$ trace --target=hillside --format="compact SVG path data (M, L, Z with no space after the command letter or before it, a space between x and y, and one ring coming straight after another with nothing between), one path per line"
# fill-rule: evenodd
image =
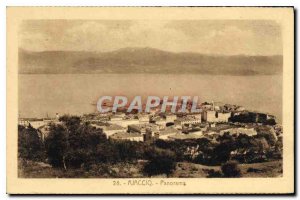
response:
M40 162L36 162L27 160L18 160L18 176L24 178L142 178L144 177L141 171L142 171L143 165L139 163L129 163L107 164L93 165L92 169L86 171L82 168L78 169L70 169L66 171L62 169L58 168L53 168L48 164ZM274 161L260 163L244 164L239 165L242 173L242 177L260 178L271 177L278 177L282 176L282 161L278 160ZM208 170L221 171L220 166L208 166L186 162L182 162L177 164L176 169L170 177L171 178L208 178ZM165 175L158 175L153 178L165 178Z
M176 53L163 51L151 48L124 48L110 52L92 52L70 51L55 51L33 52L19 49L19 73L24 74L45 74L74 73L175 73L173 74L183 73L223 75L269 75L282 73L282 56L247 56L243 55L233 56L206 55L195 53Z

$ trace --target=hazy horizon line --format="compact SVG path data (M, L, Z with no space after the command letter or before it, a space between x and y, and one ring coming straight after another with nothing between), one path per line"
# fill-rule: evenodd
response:
M173 51L169 51L156 48L152 47L144 46L146 47L125 47L113 50L107 51L98 51L78 50L50 50L36 51L30 50L20 47L18 47L18 51L23 51L32 53L36 53L55 52L79 52L98 53L111 53L123 50L136 49L142 50L143 48L144 50L146 49L158 51L167 53L176 54L184 54L184 53L188 54L188 53L192 54L196 54L208 56L218 56L222 57L247 56L260 57L258 56L267 57L272 57L279 56L283 57L283 54L217 54L219 53L213 54L204 53L193 51L179 51L177 52Z

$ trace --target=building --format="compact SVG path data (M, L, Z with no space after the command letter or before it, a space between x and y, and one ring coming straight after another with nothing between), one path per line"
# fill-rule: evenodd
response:
M141 142L145 139L143 139L143 135L142 135L138 133L132 133L122 132L118 132L116 133L115 133L109 137L110 139L119 140L125 140L134 141Z
M104 126L103 128L103 132L106 136L108 138L112 135L118 132L122 132L126 131L126 128L123 127L115 124L112 124L108 126Z
M110 121L110 118L108 113L91 113L89 114L85 114L81 117L81 121L86 122L105 122Z
M180 133L177 129L169 127L165 129L160 131L157 135L158 138L164 140L169 140L169 136L173 136Z
M165 119L158 116L157 116L155 117L154 117L151 119L152 123L153 123L159 126L160 131L161 130L166 128L166 125L167 123Z
M174 123L174 122L177 118L178 117L174 114L165 114L164 117L166 121L166 123L172 123L170 122Z
M119 121L123 120L123 117L121 116L114 115L110 117L110 121Z
M180 118L177 118L174 122L175 127L178 127L179 128L185 125L199 124L201 123L201 119L196 118L193 116L184 116Z
M235 135L244 134L249 136L253 136L257 135L257 131L253 128L231 128L229 129L221 130L220 133L220 135L224 135L225 133L229 133L231 135Z
M139 122L142 123L149 123L150 119L149 115L145 114L139 114L138 117Z
M159 113L160 113L161 109L160 106L158 106L156 107L150 108L149 113L149 114L153 116Z
M129 125L128 128L128 132L132 132L130 133L136 132L141 134L145 134L147 130L148 131L155 132L159 132L159 126L155 124L135 124L133 125Z
M105 122L103 123L111 121L110 120L110 118L108 117L97 117L99 118L91 119L84 119L81 121L86 122L92 122L90 123L99 122Z
M186 134L179 133L179 134L172 135L167 138L170 140L185 140L198 139L203 137L202 135L192 134L194 133Z
M212 105L207 103L208 104L202 104L201 107L203 110L210 110L214 107Z
M125 128L127 128L129 125L138 124L140 123L138 119L123 119L121 120L109 121L109 124L113 124L124 127Z
M191 116L197 119L201 120L202 116L201 113L191 113L187 115L190 116ZM200 122L201 122L201 121L200 120Z
M25 127L29 126L29 121L27 119L23 119L19 118L18 123L18 125L25 126Z
M18 124L26 127L30 124L33 128L38 129L41 127L46 125L47 124L54 122L58 122L58 119L54 118L45 118L41 119L33 118L21 118L18 120Z
M205 110L204 112L203 110L202 117L203 121L210 122L228 122L229 118L231 117L231 113L229 112L220 112L213 110Z

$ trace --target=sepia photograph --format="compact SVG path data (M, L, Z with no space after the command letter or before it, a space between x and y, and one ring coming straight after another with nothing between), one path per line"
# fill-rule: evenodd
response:
M14 46L11 50L15 66L13 82L15 86L15 125L14 142L15 175L15 179L23 181L70 181L79 179L83 181L112 180L110 184L112 188L144 186L144 193L156 193L146 187L173 187L157 193L175 193L178 188L190 186L189 180L203 182L226 180L234 181L249 180L277 181L286 180L288 187L293 189L293 142L293 97L293 69L293 50L288 35L293 35L293 8L212 8L220 11L231 12L233 17L208 18L205 13L215 13L209 8L190 8L191 15L172 17L177 13L189 13L189 8L97 8L91 12L104 11L100 17L61 17L61 11L65 10L75 15L79 11L60 7L51 17L38 14L48 8L32 8L33 16L26 16L30 8L9 8L9 20L13 20L21 13L14 25ZM252 17L249 13L256 11L261 16L270 11L270 17ZM183 189L182 193L197 193L197 189ZM287 14L291 16L284 20L279 17ZM249 193L260 191L248 187ZM80 8L87 13L90 8ZM105 190L99 193L115 193ZM105 15L111 12L118 16ZM142 10L147 14L142 18ZM20 190L25 191L40 192L35 190ZM214 193L222 192L215 188ZM127 12L127 17L121 17Z

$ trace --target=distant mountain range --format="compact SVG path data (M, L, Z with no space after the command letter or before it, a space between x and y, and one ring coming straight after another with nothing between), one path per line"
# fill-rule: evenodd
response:
M282 56L256 56L238 55L234 56L212 55L207 55L196 53L187 52L183 53L174 53L151 48L125 48L114 51L108 52L63 51L55 51L33 52L19 49L19 73L24 74L46 74L83 73L87 74L92 73L161 73L181 74L183 73L190 74L232 75L270 75L282 73Z

